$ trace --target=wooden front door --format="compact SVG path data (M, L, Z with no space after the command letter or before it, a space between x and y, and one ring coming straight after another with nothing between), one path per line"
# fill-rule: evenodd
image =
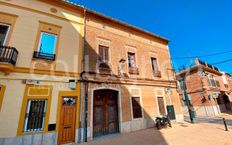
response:
M99 90L94 92L94 101L93 120L93 136L95 137L110 134L119 132L118 110L118 93L117 91L109 90Z
M75 132L76 114L76 101L77 103L76 97L63 97L62 100L61 112L60 117L59 134L58 138L59 144L63 144L68 143L75 142Z

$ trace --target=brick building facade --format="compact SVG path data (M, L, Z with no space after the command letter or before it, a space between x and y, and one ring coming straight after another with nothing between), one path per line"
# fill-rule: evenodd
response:
M178 73L177 76L178 79L181 80L185 77L186 88L187 86L187 92L190 100L190 104L194 107L197 116L214 116L222 112L224 112L228 110L231 110L232 93L231 79L232 81L230 74L223 72L222 72L216 67L200 60L196 58L195 62L195 66L192 67L188 69L186 69ZM183 112L186 116L188 113L188 111L185 104L186 99L183 96L183 89L182 91L180 87L179 92L181 97L183 108L184 106ZM183 84L179 83L181 87L181 85Z
M155 121L155 117L168 114L167 107L174 106L174 113L170 114L173 120L179 121L183 120L182 110L180 104L179 96L176 89L176 81L172 67L168 45L168 40L158 36L105 16L94 12L90 10L87 10L86 15L86 23L85 44L84 57L85 55L84 72L82 75L85 81L81 92L85 92L83 98L88 96L87 100L83 100L82 104L88 103L88 114L83 115L82 123L83 122L87 121L87 129L88 135L88 139L92 139L99 136L109 134L113 132L119 132L121 133L135 131L154 126ZM111 95L117 98L114 100L110 100ZM85 115L88 116L85 121ZM108 104L112 102L112 106ZM84 112L85 107L82 107Z

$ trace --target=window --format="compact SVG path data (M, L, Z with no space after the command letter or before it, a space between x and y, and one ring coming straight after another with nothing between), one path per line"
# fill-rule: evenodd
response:
M140 99L140 97L133 97L135 96L131 97L132 103L133 117L134 119L138 118L142 118L142 109Z
M128 62L129 68L136 68L135 54L135 53L128 52Z
M48 127L50 111L51 103L52 91L53 87L52 86L40 85L26 85L24 96L21 109L21 113L20 116L18 129L17 134L19 136L26 134L41 132L46 132L48 131Z
M152 66L153 73L154 72L158 72L158 68L157 59L155 58L151 58Z
M165 105L164 101L164 97L157 97L158 102L158 106L160 115L166 115Z
M37 132L42 131L44 130L44 126L46 111L47 100L28 100L26 113L25 118L24 128L24 132Z
M151 58L151 62L152 66L153 74L155 77L161 77L161 73L158 69L157 59L155 58Z
M100 45L99 46L99 61L106 63L110 62L109 61L109 47L104 46Z
M10 26L5 24L1 24L0 22L0 46L6 45L5 44L10 28Z
M213 87L220 87L219 81L217 81L215 80L214 76L210 76L212 77L208 77L208 81L210 86Z
M51 61L55 61L58 45L59 35L61 30L61 26L59 26L45 22L41 22L40 20L40 23L39 28L35 45L34 51L33 58L40 59L48 60Z
M40 42L38 47L38 51L42 53L53 54L55 54L56 43L57 37L56 35L43 32L41 32L40 38Z
M37 58L45 59L50 60L55 60L55 54L57 38L57 35L47 33L43 32L41 32L40 35L40 39L38 47L38 51L36 53L35 51L34 57Z
M159 89L157 90L156 91L156 98L157 96L156 100L157 98L156 102L157 100L158 110L160 115L166 115L167 110L166 112L165 99L165 95L163 90ZM185 98L185 96L182 97Z

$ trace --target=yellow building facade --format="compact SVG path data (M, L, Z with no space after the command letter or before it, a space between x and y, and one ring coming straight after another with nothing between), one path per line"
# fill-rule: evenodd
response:
M84 29L83 10L74 6L65 5L61 2L57 1L23 0L14 0L8 1L4 0L0 0L0 29L1 33L0 37L1 41L0 58L0 126L0 144L6 145L13 144L33 144L40 143L52 145L52 144L63 143L70 140L77 141L76 133L65 133L65 131L71 130L76 132L79 125L79 118L80 86L78 82L81 69L82 49L82 41ZM69 124L70 120L64 120L64 118L69 118L69 116L64 116L65 111L75 116L71 123L70 128L66 129L61 124Z

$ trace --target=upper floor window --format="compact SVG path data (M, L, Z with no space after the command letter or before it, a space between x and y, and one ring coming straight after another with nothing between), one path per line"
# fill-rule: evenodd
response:
M157 60L156 58L151 58L151 62L152 66L153 74L155 77L161 77L161 73L158 69L158 65Z
M0 46L6 45L5 44L10 28L10 25L8 25L0 23Z
M151 58L152 68L153 72L158 72L158 68L157 59L155 58Z
M38 58L50 60L55 60L55 54L57 39L57 35L43 32L40 33L40 38L38 46L38 48L37 52L34 52L34 58Z
M220 87L220 85L219 81L215 80L215 77L213 76L209 77L208 76L209 85L212 87Z
M99 46L99 61L106 63L110 62L109 61L109 47L104 46L100 45Z
M135 53L128 52L128 62L129 68L136 68L135 54Z
M43 32L41 32L40 37L40 41L38 47L38 52L50 54L55 54L56 43L57 39L57 35L47 33Z
M44 22L40 22L39 29L39 34L37 35L37 39L36 43L35 50L33 57L38 59L42 59L54 61L55 59L58 46L59 32L60 34L61 27L59 26L53 25L55 24L51 24Z

